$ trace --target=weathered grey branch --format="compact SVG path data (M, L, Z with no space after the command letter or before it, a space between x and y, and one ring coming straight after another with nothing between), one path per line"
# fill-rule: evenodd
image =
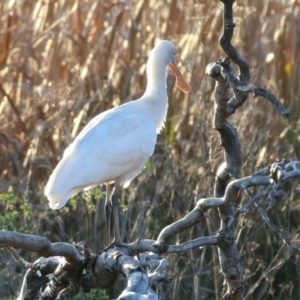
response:
M149 240L145 239L136 241L127 245L133 253L137 253L140 255L141 252L146 252L146 251L155 253L159 254L166 253L177 253L190 250L196 248L212 245L217 245L219 241L217 236L203 237L198 238L181 244L174 245L170 245L164 240L162 236L160 241L154 240ZM182 231L193 226L192 224L190 227L182 227ZM204 212L199 209L202 213Z
M236 49L231 43L231 39L233 35L235 24L233 21L233 11L232 7L235 0L219 0L224 3L224 7L223 22L224 22L223 29L223 33L220 39L220 44L223 50L230 59L239 67L240 71L240 81L250 82L250 74L248 62L245 59Z
M217 236L208 236L204 237L201 237L197 239L187 242L183 243L179 245L170 245L167 252L170 253L177 253L189 250L195 248L200 248L206 246L219 245L220 241L219 237Z
M34 263L34 269L40 270L40 276L36 271L30 270L26 273L20 295L18 300L41 299L39 300L70 299L76 295L82 286L84 291L88 291L92 288L107 288L112 286L119 275L121 274L127 278L127 286L118 299L158 299L156 295L149 286L150 282L158 281L168 283L169 279L164 277L161 273L166 266L165 262L158 261L156 270L148 275L138 260L127 254L125 249L112 248L100 254L102 255L85 254L86 261L84 265L80 265L73 263L67 263L64 257L41 258ZM82 243L79 252L83 250L83 244Z
M27 293L25 281L47 287L43 291L39 291L41 299L60 299L59 297L70 299L79 292L80 285L85 291L95 287L106 288L113 285L119 274L127 275L129 287L122 294L122 299L136 299L158 299L150 288L144 288L155 281L168 283L171 279L165 278L161 271L167 266L157 254L152 254L153 261L152 268L157 268L147 275L143 269L144 263L134 259L130 254L142 251L158 251L153 240L140 240L119 249L115 248L108 250L100 255L93 255L84 244L72 245L65 243L57 243L51 244L47 239L36 236L12 232L0 231L0 245L4 247L12 246L44 254L48 256L55 255L59 256L42 259L33 264L22 261L14 249L9 249L22 265L32 268L25 276L21 294L18 300L35 298L32 293ZM199 238L179 245L168 245L166 252L171 253L180 252L199 247L210 245L219 245L220 261L228 282L230 282L229 294L241 296L241 286L242 270L238 259L228 260L228 257L238 257L233 235L231 229L233 223L232 216L222 209L230 209L239 191L243 190L249 195L246 189L252 186L267 185L267 188L252 198L250 203L255 205L259 212L266 222L284 241L295 253L300 254L300 252L287 235L271 221L259 203L264 198L271 195L273 190L281 187L281 183L292 178L300 177L300 162L283 160L263 169L248 177L235 180L228 184L223 197L215 197L199 200L195 208L186 217L164 228L160 235L161 241L168 240L175 234L194 225L204 217L204 210L214 207L220 208L222 220L227 227L222 227L219 235ZM229 180L225 165L217 175L217 181ZM138 289L132 288L139 282L143 283ZM26 298L21 295L27 294L31 295ZM222 193L220 189L216 194Z
M230 203L230 199L234 199L234 195L236 195L241 190L247 193L247 189L254 186L264 186L268 185L269 187L264 190L260 193L255 196L249 204L235 213L235 216L247 211L253 206L254 202L268 195L271 191L273 187L271 186L272 182L272 172L276 172L276 180L283 182L295 178L300 177L300 165L299 161L290 162L284 161L283 162L274 164L265 168L250 176L235 180L229 183L226 189L225 193L223 197L205 198L198 200L197 204L204 210L205 210L231 204ZM283 166L286 167L282 170L278 168ZM232 225L232 220L229 224Z
M228 88L231 87L235 95L237 107L241 106L248 99L248 93L235 88L233 84L238 84L239 80L236 79L230 64L230 59L238 65L240 70L240 80L246 83L250 81L250 73L248 63L231 44L231 40L234 27L232 6L235 0L221 0L224 4L224 12L223 17L224 21L223 28L223 34L219 43L228 57L217 62L220 67L220 76L216 67L209 68L208 72L216 81L216 86L214 95L215 99L215 104L214 127L219 132L221 140L221 145L224 147L225 161L218 170L216 178L214 198L200 199L196 205L206 209L212 206L219 207L219 211L221 220L220 237L222 242L218 246L219 259L227 285L227 291L223 294L223 299L244 299L243 290L244 281L243 278L243 272L236 244L234 240L234 228L229 228L227 224L233 212L233 208L230 204L236 201L237 193L230 183L227 187L230 176L236 179L240 177L242 162L242 156L241 147L238 135L236 131L226 118L236 110L229 105ZM217 296L219 294L217 287L215 287Z
M226 115L225 112L225 101L223 101L221 106L220 101L216 101L218 106L215 110L223 116L218 122L223 123L227 117L233 114L237 109L243 105L248 98L249 93L253 93L254 97L261 96L268 100L284 118L290 118L290 113L272 93L262 88L254 86L250 83L250 72L248 63L246 60L231 43L231 39L233 35L235 24L233 21L233 11L232 7L235 0L219 0L224 3L223 26L223 33L220 39L220 44L227 56L225 59L221 59L217 62L211 64L207 67L206 72L210 76L218 81L221 88L226 84L230 86L234 92L234 96L230 101L226 100ZM231 60L239 67L240 75L238 80L231 65ZM226 82L220 83L219 74L224 78ZM214 126L217 128L221 125L214 120ZM220 65L219 69L214 65Z
M19 296L16 300L23 300L38 299L41 291L41 286L46 286L49 281L48 275L55 272L56 269L64 258L62 257L48 257L50 258L41 257L34 263L35 267L27 271L23 279L23 282ZM39 270L39 273L34 270L35 268Z
M220 135L221 140L221 144L224 148L225 164L224 166L227 173L232 177L236 179L240 177L241 172L242 158L242 154L240 142L239 138L235 129L229 121L226 121L221 128L217 129Z
M14 248L10 247L6 247L6 250L8 250L19 264L25 268L30 269L35 269L36 267L36 265L32 263L28 262L22 258Z
M159 265L161 260L162 259L160 255L155 253L139 253L138 255L138 259L141 264L144 268L148 268L148 269L152 270L156 269Z
M169 239L176 234L184 230L193 226L201 221L203 217L203 211L201 210L196 206L194 209L183 218L179 220L164 228L160 233L157 239L157 243L164 242L168 242Z
M300 250L292 243L288 235L281 229L276 226L269 218L264 210L259 203L263 199L272 195L280 195L280 191L281 187L280 183L295 178L300 177L300 161L295 161L291 162L284 160L283 162L275 163L251 176L237 180L231 182L227 187L224 197L200 199L197 204L203 209L207 209L221 206L228 205L230 200L236 195L239 190L243 190L249 197L251 201L244 207L236 211L227 223L228 228L232 227L237 217L242 213L249 211L249 209L255 205L259 213L268 225L270 227L280 236L293 252L300 255ZM248 188L254 186L263 186L268 185L265 189L252 198L247 189ZM259 174L265 174L269 169L269 176Z
M155 241L151 240L141 240L125 247L109 249L99 255L94 255L85 243L80 243L74 246L66 243L55 243L51 244L47 239L37 236L4 231L0 231L0 245L4 247L17 247L49 256L56 255L53 257L43 257L34 263L29 263L24 261L13 248L8 249L22 265L31 269L26 273L20 295L18 300L39 299L41 300L70 299L77 295L81 286L86 292L92 288L108 288L114 285L117 278L120 274L124 275L128 281L127 287L122 293L118 299L158 299L154 292L149 288L149 284L156 282L170 283L171 278L166 278L162 273L167 266L167 262L156 254L151 254L152 264L148 275L143 268L146 264L144 258L141 262L132 257L133 252L157 250L153 245ZM193 248L208 245L215 245L219 243L219 237L204 237L179 245L171 245L167 252L169 253L186 251ZM175 225L175 230L171 232L175 234L178 230ZM147 262L147 268L151 264ZM199 213L202 217L203 212Z
M213 127L216 129L220 129L226 121L228 115L227 110L227 103L229 99L228 88L228 84L226 80L222 75L221 77L221 68L219 64L215 63L210 63L206 68L206 74L218 81L218 83L215 88L214 93L215 104L214 109L214 114Z
M259 87L253 86L251 90L251 91L254 95L254 97L256 97L260 96L268 100L275 108L284 118L289 119L291 115L291 114L284 106L273 94L268 91L264 89Z
M220 59L218 62L209 64L206 69L206 74L217 80L225 92L223 87L226 85L230 87L234 93L234 97L230 100L229 99L225 100L221 93L219 88L216 88L215 93L215 99L217 92L220 100L216 100L217 104L217 108L214 109L220 113L222 110L222 119L221 123L225 121L226 118L234 113L248 98L249 93L254 94L254 98L260 96L264 98L271 103L280 114L282 116L287 119L290 119L291 114L277 98L273 94L266 90L262 88L253 85L246 81L242 81L237 78L231 64L231 60L227 57L224 59ZM214 127L218 128L219 125L214 120ZM225 82L221 81L220 77L222 77Z
M149 280L148 276L138 261L132 257L124 254L114 249L110 249L105 253L101 254L106 256L106 267L108 267L111 272L116 272L122 274L126 277L127 281L127 286L118 298L119 299L149 299L158 300L156 295L149 286Z
M267 195L272 197L277 196L281 196L281 183L292 178L300 177L300 162L296 161L290 162L286 160L281 161L283 162L273 164L270 169L270 175L272 184L271 186L271 191ZM287 233L284 232L281 228L277 227L267 215L266 213L259 203L258 199L254 199L254 203L257 210L269 227L277 233L294 253L300 255L300 251L297 247L291 240Z
M232 200L237 198L236 197L236 196L240 190L244 190L250 187L257 186L267 185L270 184L270 177L268 176L251 176L236 180L235 180L229 183L226 189L225 194L223 197L208 198L205 198L198 200L197 205L198 205L204 210L233 204Z
M46 238L38 236L28 234L24 234L16 232L6 231L0 230L0 247L2 246L6 247L7 246L15 248L22 248L22 249L38 253L45 257L52 256L64 256L69 263L81 263L84 261L84 257L80 255L75 246L70 244L61 242L57 243L52 243Z
M162 259L157 267L154 271L149 273L148 278L149 276L149 281L150 285L153 285L155 283L165 283L169 284L172 282L172 278L166 278L163 274L163 273L167 267L168 263L167 259Z

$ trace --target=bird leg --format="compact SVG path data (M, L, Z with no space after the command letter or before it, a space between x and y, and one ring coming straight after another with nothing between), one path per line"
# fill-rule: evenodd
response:
M105 206L106 224L106 245L110 245L109 244L111 241L111 234L110 236L111 230L111 220L113 208L113 205L111 197L111 186L108 182L106 185L106 193Z
M120 189L118 185L115 185L112 195L112 199L111 200L113 208L113 212L114 230L114 237L115 245L120 247L121 243L120 229L119 220L118 200L119 199L120 193Z
M115 246L120 246L121 244L119 221L118 201L120 194L119 188L116 184L111 194L111 185L107 183L106 186L106 198L105 202L106 224L106 244L110 246L109 247L113 244L117 245ZM114 240L115 241L111 242L111 219L113 217L114 236Z

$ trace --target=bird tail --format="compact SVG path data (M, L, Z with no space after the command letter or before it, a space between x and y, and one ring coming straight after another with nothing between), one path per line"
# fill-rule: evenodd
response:
M50 178L45 188L44 192L46 196L48 199L50 208L53 209L59 209L65 205L69 198L69 193L67 194L58 194L53 192L53 183Z
M64 162L62 159L56 167L50 177L45 188L44 193L48 199L50 208L53 209L59 209L65 205L69 198L73 196L77 193L76 188L74 190L70 185L70 180L72 177L69 171L67 173L64 167Z

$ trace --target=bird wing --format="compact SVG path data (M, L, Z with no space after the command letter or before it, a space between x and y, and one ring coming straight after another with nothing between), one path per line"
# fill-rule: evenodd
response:
M149 119L134 113L124 115L115 113L111 115L107 115L99 120L96 118L86 131L85 129L82 135L80 134L70 146L70 149L66 149L67 157L70 150L73 156L75 154L81 156L89 155L90 156L89 160L96 163L99 162L107 164L111 167L116 166L120 168L122 166L139 164L143 161L148 159L153 154L157 136L154 123Z
M151 120L139 114L129 113L125 114L117 110L111 110L94 117L65 151L62 159L53 172L45 189L45 193L50 201L55 202L52 206L58 208L64 205L69 198L77 193L85 187L95 184L114 181L123 177L126 185L141 171L148 158L153 154L157 136L155 125ZM129 174L129 179L125 174Z

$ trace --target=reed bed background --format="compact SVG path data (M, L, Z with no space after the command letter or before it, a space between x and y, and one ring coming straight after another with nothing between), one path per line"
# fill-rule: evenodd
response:
M84 240L97 252L104 247L105 233L103 208L105 191L95 188L70 201L66 207L58 211L50 211L43 190L47 179L67 146L90 119L102 111L141 96L146 86L145 68L148 54L158 39L170 39L176 47L179 67L192 86L193 92L186 96L175 88L173 74L168 77L169 99L169 111L165 128L159 137L155 152L144 170L123 193L121 201L121 223L124 242L140 238L155 238L163 227L182 217L193 208L198 198L212 196L215 172L224 159L218 135L212 128L214 82L205 76L205 66L224 55L217 43L222 31L222 6L219 1L189 0L150 1L136 0L112 1L46 0L40 1L10 0L0 2L0 212L0 224L2 229L38 234L55 241L77 242ZM300 5L298 1L271 1L249 0L236 2L234 19L237 25L233 43L246 58L251 66L252 83L268 89L280 99L292 112L292 121L288 122L282 119L264 98L250 99L232 118L242 141L244 160L243 175L248 175L278 159L300 159L299 121L300 105L300 20L299 15ZM264 223L254 210L240 218L237 228L237 239L245 274L247 299L300 299L300 261ZM167 275L174 278L172 284L158 288L162 299L220 299L223 281L215 248L205 248L180 254L168 255L169 264ZM294 242L298 242L299 222L299 182L287 185L286 201L269 213L273 220L291 234ZM0 251L0 299L14 299L18 293L24 272L5 251ZM211 210L205 223L178 235L172 242L177 243L202 235L213 234L218 230L218 215ZM76 299L109 299L117 296L123 285L121 280L115 288L107 292L94 291L88 295L80 295ZM37 258L34 254L20 251L28 261Z

